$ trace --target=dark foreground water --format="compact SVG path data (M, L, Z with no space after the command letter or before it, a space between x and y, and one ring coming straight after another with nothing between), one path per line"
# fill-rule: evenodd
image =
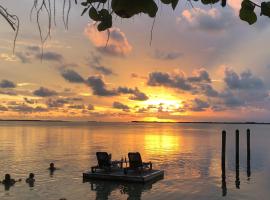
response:
M204 200L219 199L243 199L248 200L253 199L268 200L270 196L270 138L268 125L220 125L198 124L163 124L148 123L144 124L124 123L74 123L40 122L0 122L0 177L9 172L16 179L20 178L24 180L7 190L0 184L0 199L36 200L57 200L64 197L68 200L100 199L120 199L173 200L183 199L187 200L196 199ZM153 184L125 184L99 181L83 183L82 178L82 172L96 163L95 151L107 151L113 154L113 159L119 159L126 156L129 151L139 151L145 161L152 161L155 168L165 169L165 178ZM226 179L222 183L221 174L221 132L224 128L227 132ZM235 158L235 131L238 127L240 131L240 154L239 181L236 183ZM251 176L247 177L247 164L246 131L247 127L251 129ZM25 179L31 171L37 175L34 188L25 183ZM53 161L59 169L51 176L46 168Z

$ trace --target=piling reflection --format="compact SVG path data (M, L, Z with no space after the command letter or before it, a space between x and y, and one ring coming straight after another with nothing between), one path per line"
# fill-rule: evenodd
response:
M127 183L107 181L97 180L84 180L85 183L89 183L91 188L91 191L94 191L96 194L96 200L105 200L109 199L112 195L113 192L117 192L117 191L122 195L127 195L127 199L130 200L138 200L142 199L142 194L147 191L151 190L154 183L158 181L157 179L153 182L148 183L144 184L138 183Z
M222 196L226 196L227 195L227 191L226 178L225 172L224 171L224 176L222 176Z

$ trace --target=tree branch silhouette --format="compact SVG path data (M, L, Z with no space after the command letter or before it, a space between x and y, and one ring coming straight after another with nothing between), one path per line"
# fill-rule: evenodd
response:
M88 14L89 19L95 22L98 31L107 31L108 33L113 24L113 15L122 18L130 18L139 14L147 14L150 18L155 18L159 8L163 4L170 5L174 11L180 0L81 0L80 4L83 8L82 15ZM33 0L33 5L30 12L30 21L34 13L36 15L35 19L37 24L38 30L40 36L42 51L43 53L43 46L47 39L51 37L51 32L52 24L56 25L56 0ZM259 5L251 0L242 0L241 7L239 14L239 18L253 25L257 20L257 15L255 11L255 7L261 9L260 15L264 15L270 17L270 2L263 2ZM14 51L16 41L19 29L19 18L15 15L11 14L0 4L0 14L7 22L15 32L14 46L13 51ZM63 4L62 9L62 19L65 29L68 29L70 11L72 6L72 0L62 0ZM227 6L227 0L187 0L193 7L193 3L201 1L202 4L207 5L212 5L220 2L222 7ZM48 25L44 36L40 22L40 17L44 11L49 19L47 21ZM151 32L151 39L152 37L153 27L152 25ZM78 4L78 0L74 0L75 4ZM162 3L157 5L157 1Z
M15 51L15 46L19 30L20 24L19 18L15 15L9 13L4 7L0 5L0 14L7 22L13 30L14 32L15 30L15 34L13 44L13 54Z

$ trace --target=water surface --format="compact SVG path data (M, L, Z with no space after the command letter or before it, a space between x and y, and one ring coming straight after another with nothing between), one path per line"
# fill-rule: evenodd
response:
M6 191L4 187L0 187L0 199L10 199L31 200L38 199L55 200L63 198L70 200L89 199L130 199L134 200L139 199L153 200L164 199L173 200L184 199L188 200L195 199L243 199L247 200L254 199L267 200L270 195L270 139L268 131L270 126L266 125L227 125L205 124L141 123L118 123L40 122L0 122L0 177L9 172L16 179L20 178L25 179ZM112 153L114 159L124 158L130 151L140 151L144 161L153 161L154 168L165 169L165 178L153 184L128 184L98 181L83 183L81 173L96 164L95 151L106 151ZM222 183L221 172L221 133L223 129L227 130L226 171L226 179ZM240 187L236 184L235 155L235 129L240 129L240 160L239 173ZM251 129L251 177L247 176L247 160L246 131L247 127ZM34 187L30 187L24 181L30 172L35 172L36 180ZM51 176L47 169L50 162L54 162L59 169Z

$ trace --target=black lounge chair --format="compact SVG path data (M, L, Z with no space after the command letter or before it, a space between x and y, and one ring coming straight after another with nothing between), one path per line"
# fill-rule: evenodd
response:
M97 169L102 169L106 171L111 171L112 164L111 159L111 154L109 154L106 152L96 152L96 156L98 161L98 165L96 166L91 167L91 171L94 172L96 172Z
M142 160L141 156L139 152L130 152L129 154L128 152L129 163L129 167L126 168L124 172L127 173L129 169L130 170L133 170L137 172L143 172L145 170L152 170L152 163L150 162L142 162Z

